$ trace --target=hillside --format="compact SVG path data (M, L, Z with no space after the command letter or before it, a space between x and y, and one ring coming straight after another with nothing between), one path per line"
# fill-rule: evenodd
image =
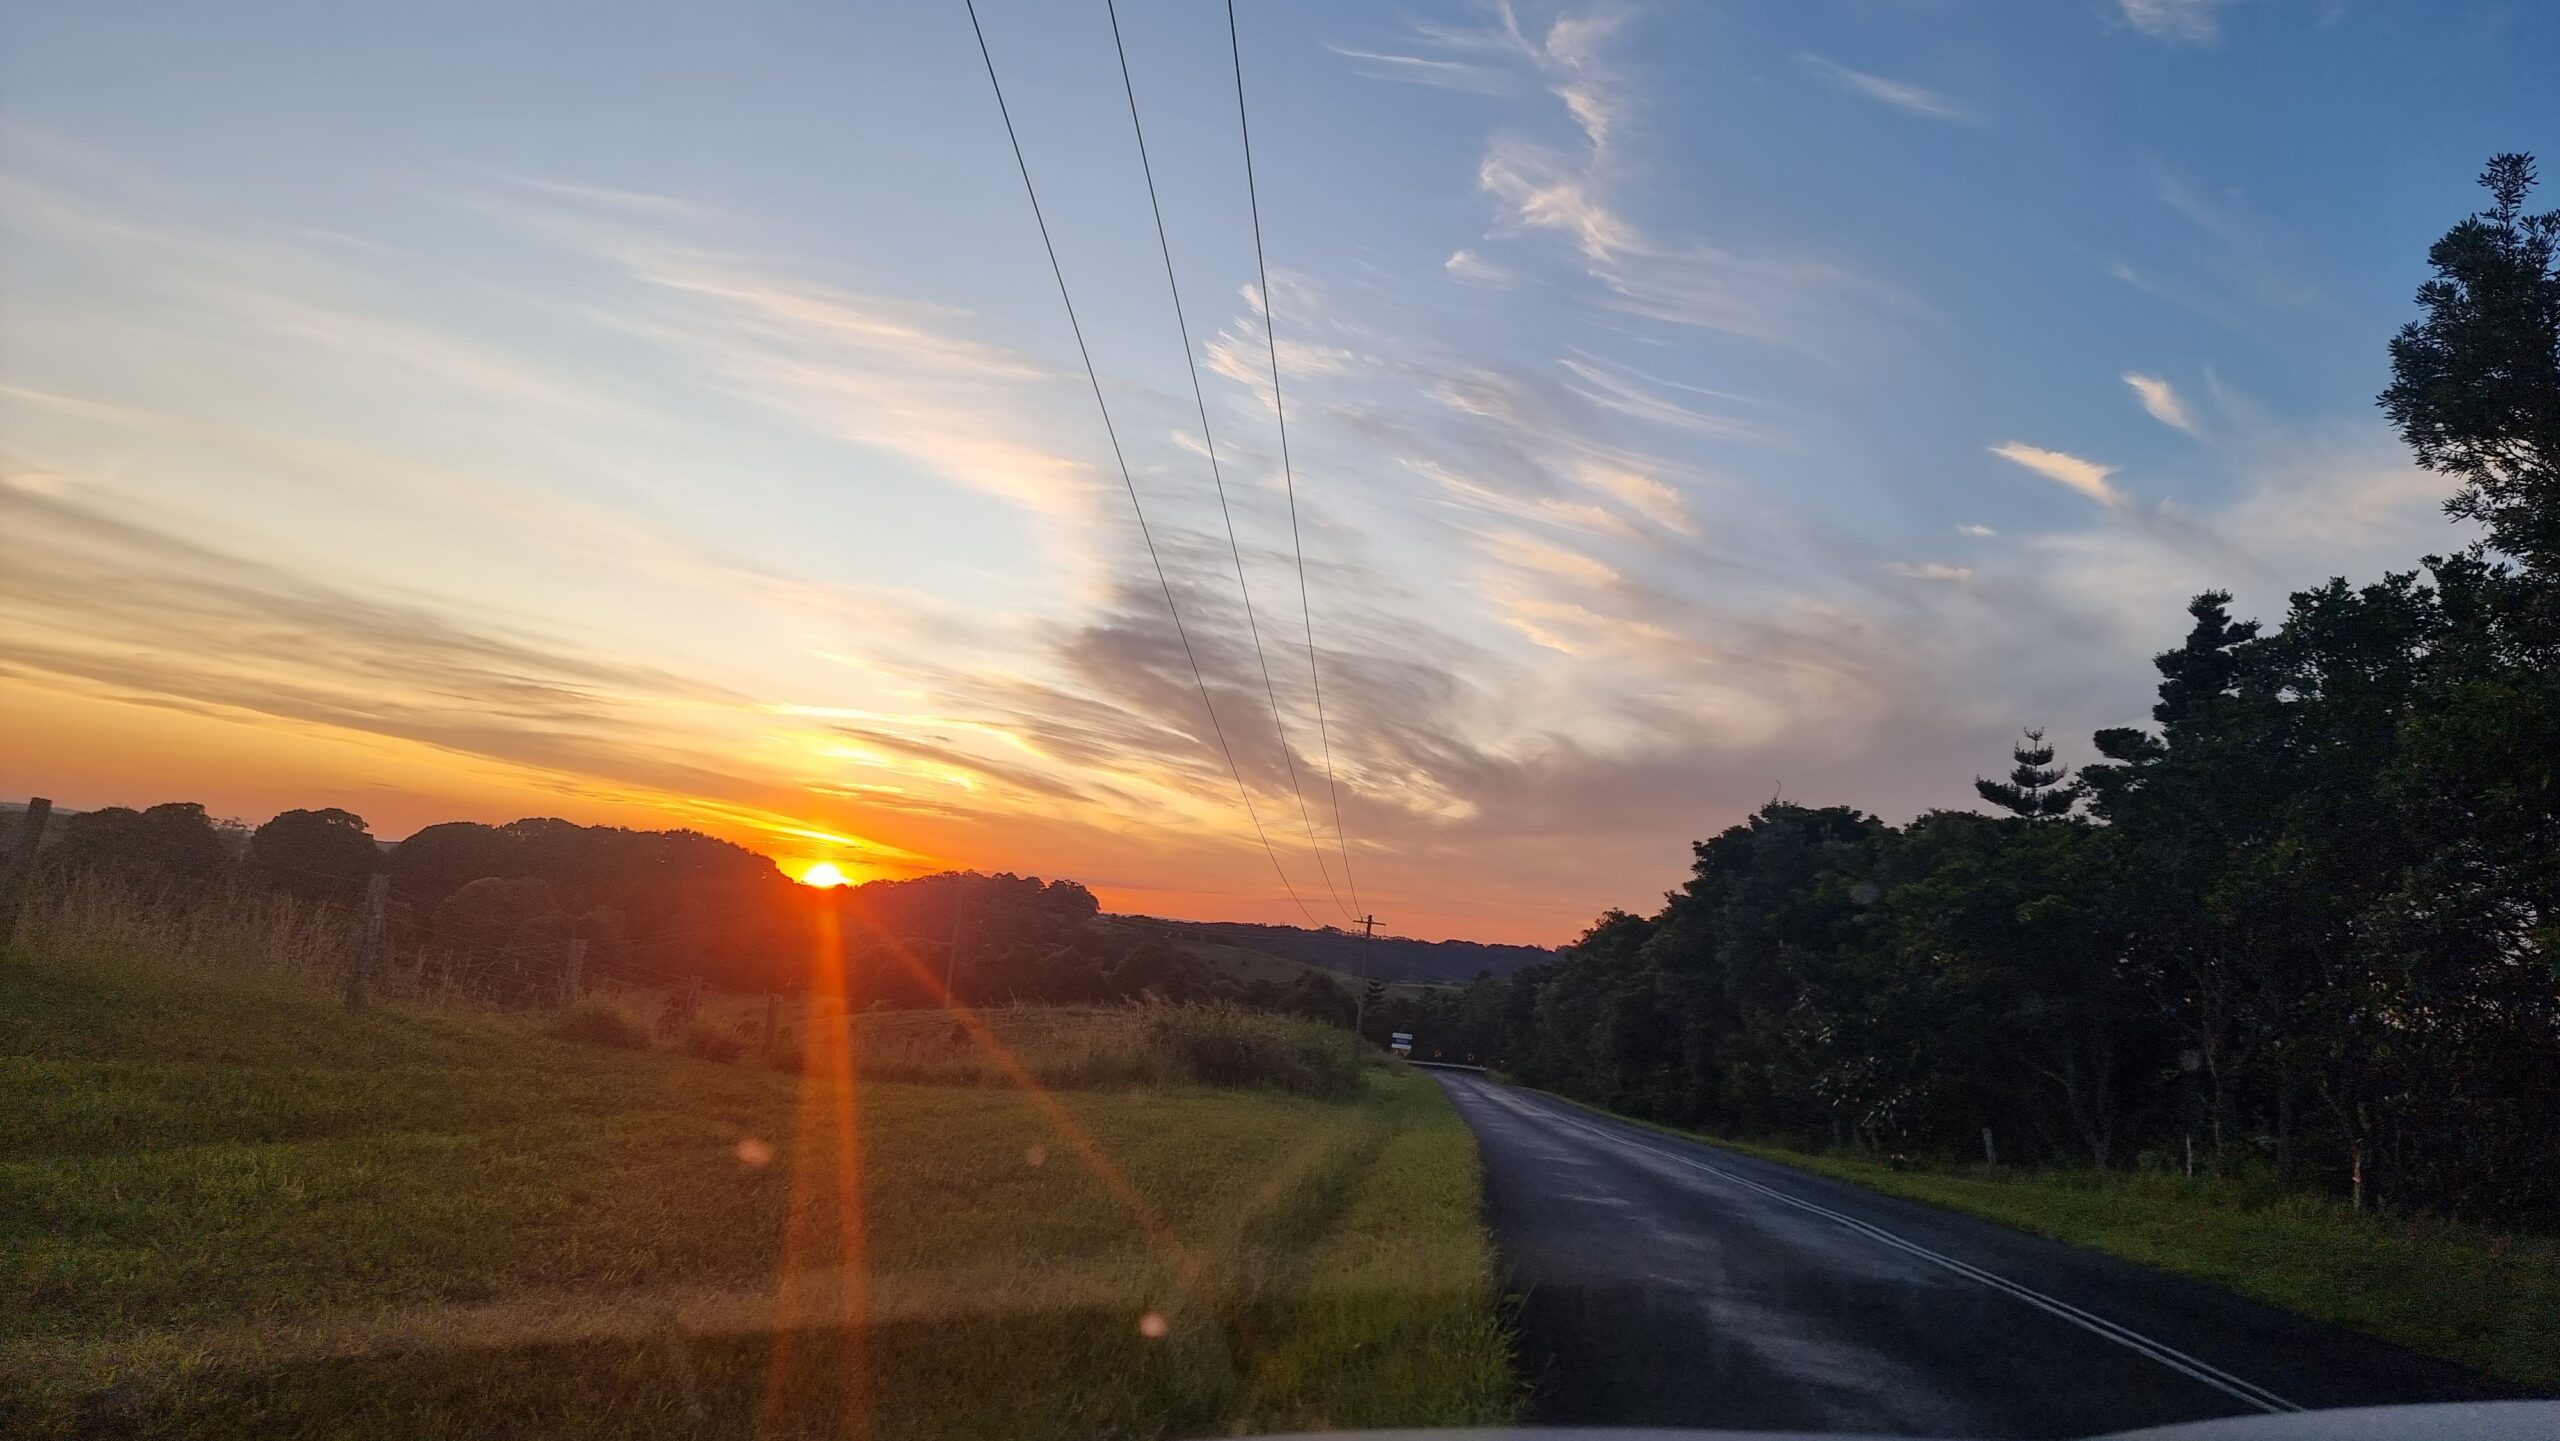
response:
M1465 984L1486 973L1503 978L1526 966L1554 960L1558 954L1552 948L1455 940L1434 941L1380 935L1370 944L1365 957L1361 935L1329 927L1319 930L1258 923L1181 921L1142 916L1115 917L1191 940L1237 948L1352 976L1368 976L1391 982Z
M29 1100L0 1127L0 1272L14 1303L0 1319L0 1433L15 1435L581 1435L1156 1436L1431 1420L1476 1425L1508 1416L1511 1398L1467 1131L1422 1078L1354 1065L1347 1099L1182 1080L1231 1061L1238 1025L1311 1053L1344 1048L1336 1033L1285 1018L1251 1017L1168 1038L1134 1025L1132 1012L992 1012L992 1047L915 1014L864 1019L857 1045L880 1053L849 1092L815 1053L809 1073L553 1039L543 1018L383 1005L352 1016L310 975L232 975L52 944L41 937L0 960L0 1088ZM1048 1090L1009 1085L1017 1061Z

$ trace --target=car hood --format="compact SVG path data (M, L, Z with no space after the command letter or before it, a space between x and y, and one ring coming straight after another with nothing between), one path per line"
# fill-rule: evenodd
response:
M2216 1419L2103 1434L2087 1441L2552 1441L2560 1436L2560 1400L2492 1402L2340 1409ZM1647 1428L1516 1427L1491 1429L1395 1430L1261 1438L1265 1441L1344 1441L1349 1436L1371 1441L1859 1441L1844 1434ZM1950 1437L1936 1441L1982 1441Z

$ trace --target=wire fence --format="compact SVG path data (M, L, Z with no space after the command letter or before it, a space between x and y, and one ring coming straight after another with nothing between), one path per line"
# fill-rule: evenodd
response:
M243 975L297 976L340 987L358 971L367 932L368 879L262 866L294 880L284 887L238 872L195 878L56 868L37 874L17 937L34 954L107 961L136 960ZM708 970L638 958L635 950L738 936L745 928L729 922L686 923L635 936L593 936L552 921L540 937L473 938L437 935L415 906L391 901L385 908L371 960L362 970L366 998L478 1009L520 1009L560 1005L597 991L660 991L699 994Z

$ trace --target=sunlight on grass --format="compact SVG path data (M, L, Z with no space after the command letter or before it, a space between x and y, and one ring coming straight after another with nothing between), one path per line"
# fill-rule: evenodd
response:
M10 1236L0 1338L0 1431L122 1435L485 1434L494 1427L551 1434L1145 1436L1351 1421L1499 1421L1513 1400L1467 1132L1424 1079L1373 1067L1333 1097L1197 1085L1182 1064L1149 1062L1087 1089L1028 1093L984 1072L983 1048L953 1043L948 1013L889 1014L809 1028L797 1073L544 1035L545 1019L382 1005L356 1017L308 978L92 956L19 955L0 968L0 1085L30 1103L0 1112L0 1231ZM1027 1071L1101 1072L1117 1049L1158 1043L1143 1011L1016 1012L985 1017ZM1128 1215L1133 1196L1197 1263L1188 1270ZM1082 1163L1061 1118L1110 1164L1127 1196Z

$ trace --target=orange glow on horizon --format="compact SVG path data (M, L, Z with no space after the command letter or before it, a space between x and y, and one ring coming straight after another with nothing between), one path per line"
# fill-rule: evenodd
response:
M821 889L841 887L852 883L852 879L835 862L827 860L817 860L803 868L796 878L799 884Z

